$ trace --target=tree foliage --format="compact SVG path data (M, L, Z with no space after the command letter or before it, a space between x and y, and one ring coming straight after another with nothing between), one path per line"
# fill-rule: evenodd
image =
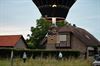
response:
M35 27L31 27L31 31L32 33L33 34L29 35L29 39L27 39L27 42L29 46L29 48L36 48L34 49L38 48L42 48L40 47L40 43L47 33L48 31L48 29L51 24L51 23L46 20L42 18L38 20L37 21L37 26Z

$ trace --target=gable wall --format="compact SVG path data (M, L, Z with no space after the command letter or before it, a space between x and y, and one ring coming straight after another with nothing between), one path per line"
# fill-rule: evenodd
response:
M17 43L15 47L13 48L26 48L26 46L22 39L20 39Z
M48 35L47 44L55 44L57 41L57 35Z
M47 42L46 49L56 49L55 46L55 45L57 41L57 35L48 35Z

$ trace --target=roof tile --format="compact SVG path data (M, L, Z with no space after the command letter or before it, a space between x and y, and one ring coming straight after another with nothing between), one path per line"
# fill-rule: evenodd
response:
M0 37L0 46L15 46L17 42L21 37L21 35L3 35L1 36Z

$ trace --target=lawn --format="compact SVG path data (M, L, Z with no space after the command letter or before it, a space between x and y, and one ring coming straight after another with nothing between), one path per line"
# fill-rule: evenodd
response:
M91 65L92 63L92 62L88 60L84 59L70 59L58 60L49 58L47 59L39 59L41 58L33 59L31 58L26 60L25 64L22 59L18 58L15 59L15 57L13 61L13 66L93 66ZM7 59L0 59L0 66L11 66L11 60Z

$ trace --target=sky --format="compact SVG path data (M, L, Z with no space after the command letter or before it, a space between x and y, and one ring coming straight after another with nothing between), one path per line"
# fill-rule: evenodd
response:
M36 20L40 18L41 16L41 15L38 9L32 1L33 0L0 0L0 35L19 35L19 34L24 36L25 40L27 38L27 34L31 34L30 29L30 27L34 26L35 28L36 24ZM76 26L84 29L88 31L89 32L99 40L100 40L100 0L77 0L74 5L73 5L69 11L69 12L66 19L68 22L72 24L76 24Z

